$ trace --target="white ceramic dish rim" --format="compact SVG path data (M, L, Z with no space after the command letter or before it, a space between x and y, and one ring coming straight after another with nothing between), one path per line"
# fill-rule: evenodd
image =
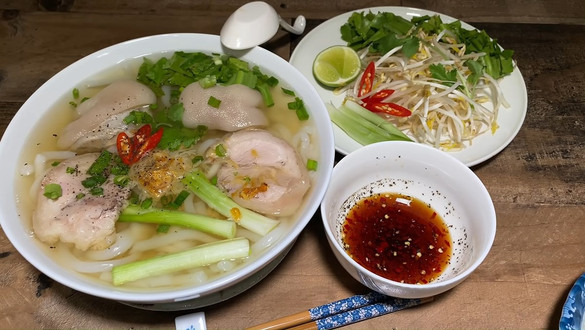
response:
M498 122L500 126L494 135L490 136L487 132L475 138L472 146L459 151L447 152L470 167L483 162L495 156L511 143L522 127L527 111L527 90L520 70L516 67L511 75L503 79L500 85L507 100L511 105L510 109L500 109ZM358 9L338 15L322 23L307 34L294 49L289 62L300 70L316 88L324 102L330 102L337 106L343 101L343 94L335 95L329 90L322 87L314 78L312 72L312 63L318 53L329 46L345 44L339 33L339 27L346 22L348 17L355 12L391 12L397 15L408 18L426 15L438 14L446 22L453 22L456 18L432 11L409 7L389 6L383 6ZM333 128L335 139L336 151L346 155L358 149L363 146L354 140L334 124ZM462 21L462 26L468 29L476 29L471 25Z
M337 255L342 257L345 261L353 266L359 273L366 274L375 281L395 286L403 292L409 290L420 292L442 292L444 288L450 288L469 276L486 258L491 248L485 249L479 254L474 262L469 265L466 269L455 276L440 282L431 282L425 285L402 283L389 280L370 271L363 267L347 254L339 243L333 231L333 229L327 222L327 212L322 203L321 210L321 215L326 234L330 244L333 244L337 250ZM426 149L426 153L434 156L433 158L442 158L452 166L451 171L458 171L466 174L467 178L472 181L478 187L483 199L492 200L487 189L471 169L454 157L430 146L411 142L401 141L388 141L371 144L363 147L341 159L334 167L331 180L335 180L340 167L348 162L365 161L360 158L361 153L365 153L370 149L379 148L384 145L389 146L386 149L393 151L383 156L392 156L410 148L419 148ZM490 248L496 236L496 225L494 224L492 232L487 233L487 241ZM496 219L495 208L492 203L490 208L488 217ZM327 202L328 196L326 195L323 202Z
M23 105L16 114L7 128L0 142L0 157L4 160L0 165L0 170L4 173L13 173L17 176L19 157L14 157L14 150L22 151L27 139L22 139L22 133L32 130L44 113L36 107L46 108L46 104L53 104L70 93L81 82L79 78L86 79L114 65L126 60L163 52L172 52L177 50L228 53L259 65L266 72L272 72L288 84L292 84L297 95L306 101L312 99L320 101L318 94L304 76L283 59L265 49L258 47L244 51L234 51L222 47L219 36L194 33L176 33L149 36L126 41L95 52L75 62L58 73L42 85ZM59 267L52 266L53 261L42 252L36 249L23 249L33 238L24 226L13 226L8 223L19 218L15 191L12 185L5 185L11 189L0 189L0 208L2 215L0 223L6 235L22 256L37 269L53 279L73 289L99 297L121 301L147 303L171 302L193 299L218 291L236 284L250 276L274 259L288 246L292 244L317 210L328 186L334 160L334 148L326 145L327 141L333 142L333 135L331 127L327 125L318 125L319 137L320 159L317 179L312 191L312 199L306 203L305 211L300 214L298 222L291 229L290 233L262 255L241 269L206 284L195 287L156 292L138 292L100 285L77 276L73 278L59 271ZM330 122L323 102L315 102L310 104L309 110L312 116L320 121Z

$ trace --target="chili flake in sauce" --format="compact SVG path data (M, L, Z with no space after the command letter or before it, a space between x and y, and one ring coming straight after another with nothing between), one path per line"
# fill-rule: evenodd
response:
M400 282L414 284L425 284L439 276L448 265L452 254L452 240L447 226L441 217L428 205L417 198L393 193L380 193L359 200L350 210L341 229L345 250L353 259L367 269L385 278Z

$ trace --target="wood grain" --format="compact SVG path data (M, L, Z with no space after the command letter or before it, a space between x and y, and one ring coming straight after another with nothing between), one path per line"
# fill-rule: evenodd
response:
M414 328L557 328L561 307L572 284L585 269L585 104L585 63L582 58L585 47L585 13L581 1L488 0L484 1L457 1L385 1L383 5L403 5L439 11L467 21L495 36L505 48L513 49L528 90L528 112L524 125L512 143L494 158L472 168L488 188L494 202L498 219L496 241L485 262L464 283L437 298L433 303L352 325L349 329ZM218 33L224 21L243 1L24 1L0 1L0 130L2 134L16 111L37 88L61 69L88 54L115 43L152 34L179 32ZM0 328L174 328L174 318L187 312L150 312L76 292L48 278L28 264L0 230ZM281 264L261 282L244 293L225 302L204 309L210 329L242 328L366 291L343 270L329 251L318 214L316 215ZM349 10L382 4L376 1L338 1L334 2L300 1L268 1L287 19L306 14L311 28L327 18ZM281 33L265 47L286 59L299 38Z

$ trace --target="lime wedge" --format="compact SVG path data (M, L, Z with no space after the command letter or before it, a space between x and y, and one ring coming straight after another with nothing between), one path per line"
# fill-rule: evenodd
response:
M338 87L346 85L355 79L359 75L361 67L361 62L358 54L351 48L347 46L341 46L339 45L330 47L320 52L313 63L313 73L317 81L325 86L334 87Z

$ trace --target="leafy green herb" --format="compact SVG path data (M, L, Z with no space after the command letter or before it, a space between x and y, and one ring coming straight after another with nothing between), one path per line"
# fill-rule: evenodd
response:
M107 150L103 150L98 157L92 164L87 171L88 175L96 176L103 175L108 167L110 166L110 162L112 159L113 154Z
M104 192L103 188L99 186L95 186L90 189L90 194L96 196L103 196Z
M163 95L162 86L169 85L175 92L194 82L198 82L205 88L211 87L217 84L225 85L238 84L243 84L251 88L259 90L262 94L266 105L270 107L270 98L263 86L272 87L279 83L277 79L261 72L257 66L250 67L250 63L228 55L208 55L201 52L175 52L171 58L164 57L156 61L145 58L139 70L137 80L147 85L159 96ZM177 102L178 98L171 98L172 102Z
M348 20L340 29L342 39L351 47L358 50L368 47L371 52L384 54L396 47L402 46L401 50L405 56L412 57L417 51L422 41L418 38L418 32L422 30L429 35L436 35L445 30L451 32L445 34L443 38L452 37L459 43L465 44L465 53L484 53L487 55L481 57L476 61L467 61L464 65L471 70L472 74L468 82L472 85L484 71L496 80L511 73L514 69L513 58L513 50L502 50L495 39L493 39L483 30L468 30L463 28L460 20L449 23L444 23L439 15L417 17L413 17L410 21L404 18L389 12L372 13L372 11L353 13ZM453 81L449 79L442 80L448 83Z
M56 200L60 197L62 196L62 187L58 184L52 183L50 183L45 186L43 195L48 198L52 200Z
M442 65L432 64L429 67L430 73L431 71L431 76L436 79L441 81L443 84L448 85L453 85L453 83L457 82L457 71L453 69L453 70L446 71L448 70Z
M191 129L182 127L165 127L163 133L161 140L157 146L158 148L163 149L167 149L172 151L180 149L182 147L188 148L197 142L205 135L207 131L207 126L200 125L195 128Z
M124 121L125 124L133 124L140 125L147 124L151 124L155 123L153 118L149 113L140 111L131 111L129 115L125 117L123 121Z
M54 161L56 162L52 162L51 165L53 167L55 167L61 163L58 161Z
M72 167L67 167L66 169L66 173L68 174L72 174L76 173L76 169Z

